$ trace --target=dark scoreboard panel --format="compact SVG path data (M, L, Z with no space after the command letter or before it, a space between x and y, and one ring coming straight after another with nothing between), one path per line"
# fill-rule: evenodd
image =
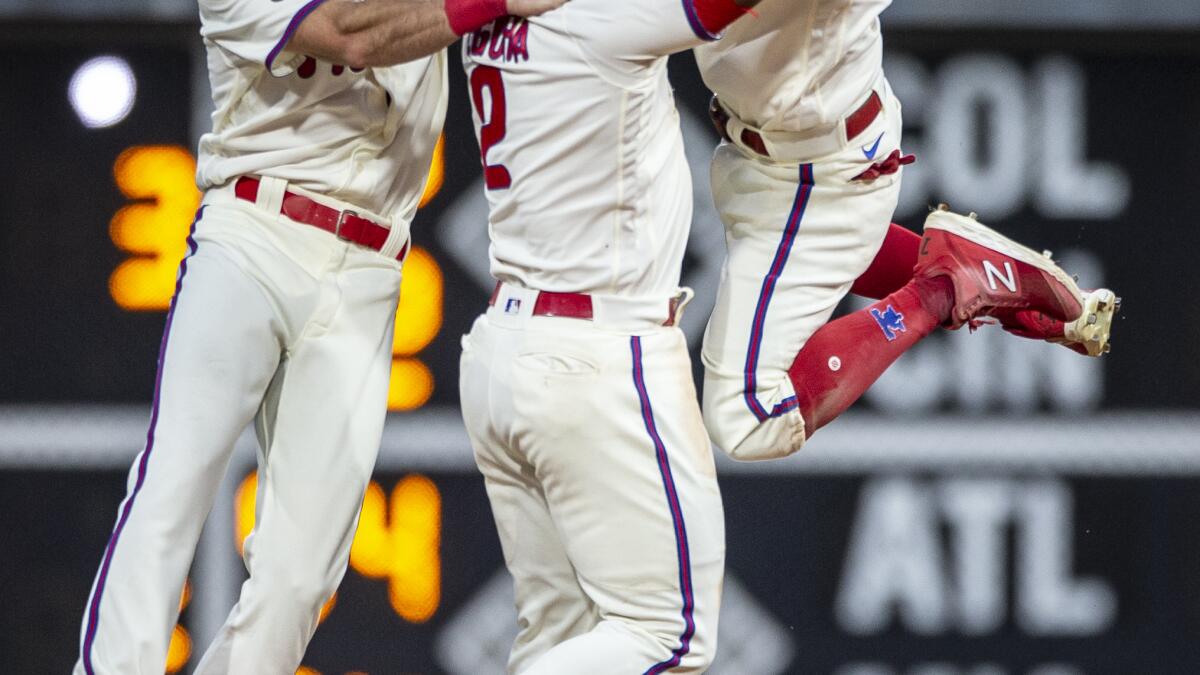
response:
M189 145L191 53L180 48L116 44L83 47L0 45L0 56L6 65L0 102L0 133L6 157L0 164L0 218L0 306L5 314L0 329L0 402L148 400L164 313L130 313L117 306L109 292L109 277L127 257L111 240L109 226L116 212L130 202L116 186L113 167L121 153L134 145ZM128 60L138 80L137 100L127 120L110 129L86 129L68 102L68 84L77 67L98 54L117 54Z
M718 673L865 675L946 673L1011 675L1156 673L1182 675L1200 670L1200 584L1194 571L1200 567L1200 476L1160 479L950 472L861 476L727 476L721 481L727 507L728 565ZM440 543L435 569L439 582L427 616L405 618L406 599L393 596L391 576L365 565L359 552L309 650L305 666L323 674L499 673L515 628L511 592L482 487L474 475L456 472L424 475L440 496ZM53 508L55 518L72 525L69 538L37 521L17 519L0 550L0 580L8 590L0 620L0 663L6 673L65 673L74 659L79 618L124 480L115 472L85 475L55 473L0 474L0 505L6 515ZM411 474L383 473L376 477L379 489L391 496ZM196 645L184 664L194 665L204 645ZM406 590L421 586L418 577L408 576ZM191 618L188 608L182 618L185 634ZM191 603L206 590L197 586Z
M907 169L899 220L918 229L926 206L945 200L1033 244L1054 250L1089 283L1108 283L1125 297L1125 312L1115 332L1116 352L1094 373L1068 362L1074 377L1104 380L1098 404L1114 407L1192 407L1200 405L1200 317L1190 310L1189 284L1200 239L1194 220L1200 209L1200 131L1194 121L1200 114L1200 41L1171 36L1134 42L1097 35L1007 34L952 35L899 33L891 41L887 72L905 106L906 146L920 161ZM191 32L175 28L181 42L139 44L135 32L70 46L31 41L0 43L6 95L0 98L0 134L8 160L0 163L0 211L5 221L0 233L0 402L145 402L151 395L156 350L173 275L170 255L180 255L195 193L188 183L193 93ZM484 305L489 291L479 165L461 73L452 64L452 96L440 177L413 231L422 253L410 265L398 329L397 364L412 395L396 409L456 403L458 339ZM722 251L719 227L708 196L705 162L715 138L704 115L707 98L689 57L680 57L672 70L696 176L697 214L685 281L699 291L688 326L694 338L711 303ZM126 121L108 129L86 129L67 104L67 84L75 68L98 53L126 57L138 79L137 101ZM157 273L158 301L128 310L110 287L116 271L132 259L154 260L161 249L168 260ZM148 168L121 178L119 160L149 149L178 154L167 169ZM1007 394L982 407L990 409L1074 409L1071 405ZM1039 373L1045 365L1022 356L1008 364L1011 371ZM934 409L973 408L959 395L929 404ZM115 228L117 213L139 203L144 209ZM940 386L952 387L956 374L946 374ZM892 410L884 399L874 398L875 407Z
M1031 466L983 471L929 462L919 472L884 461L856 471L724 475L729 568L718 673L865 675L1074 675L1199 672L1200 471L1100 471L1107 459L1100 455L1065 472ZM943 200L1061 256L1086 284L1109 284L1126 299L1111 356L1092 362L1057 348L1006 339L992 330L935 336L899 363L868 396L864 407L909 428L927 415L1047 414L1011 423L1020 427L1094 419L1092 435L1057 444L1013 446L1012 452L1051 457L1103 439L1110 425L1140 424L1149 432L1168 424L1152 415L1112 422L1117 410L1200 409L1200 313L1191 310L1200 198L1200 36L933 31L889 34L888 73L905 107L906 147L921 159L907 170L899 221L917 229L926 206ZM192 149L194 28L75 26L58 41L46 26L30 32L1 28L0 133L7 161L0 162L0 405L145 404L150 399L165 302L159 268L144 285L114 283L131 260L171 254L186 215L161 219L195 197L186 179ZM510 594L482 485L467 463L421 475L386 469L377 476L347 576L308 654L309 673L499 673L514 628ZM28 448L0 435L0 587L7 588L0 617L0 672L61 673L69 669L90 581L124 490L123 471L9 462ZM396 348L398 382L397 408L425 407L451 414L456 404L458 338L485 304L488 288L479 164L461 73L451 66L452 96L439 182L413 231L422 254L410 260ZM688 329L697 337L723 250L705 184L705 161L715 137L703 115L707 99L688 57L672 65L699 195L686 281L699 291ZM108 129L85 129L67 102L67 83L81 63L102 53L122 56L138 78L138 97L128 119ZM186 673L197 657L198 606L212 589L196 586L184 611L174 666ZM393 503L426 514L413 529L392 528ZM244 490L233 497L234 532L245 532L248 507ZM226 573L241 575L231 534ZM929 422L931 444L939 441L939 422Z

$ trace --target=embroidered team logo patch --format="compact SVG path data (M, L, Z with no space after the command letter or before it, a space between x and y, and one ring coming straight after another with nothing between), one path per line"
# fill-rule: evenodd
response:
M874 308L870 309L870 313L880 327L889 342L897 339L899 334L907 332L907 329L904 323L904 315L896 311L893 306L888 305L884 311L879 310Z

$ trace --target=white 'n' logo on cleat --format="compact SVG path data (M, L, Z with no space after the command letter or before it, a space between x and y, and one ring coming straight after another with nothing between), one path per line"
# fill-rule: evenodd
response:
M1005 261L1003 264L1005 272L1002 274L998 268L991 261L984 260L983 265L989 286L994 291L998 290L997 281L1000 281L1010 292L1017 293L1017 284L1013 267L1011 262Z

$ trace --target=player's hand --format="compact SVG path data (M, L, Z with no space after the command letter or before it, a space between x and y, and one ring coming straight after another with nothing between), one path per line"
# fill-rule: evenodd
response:
M556 9L570 0L508 0L508 10L511 15L525 17L536 16L555 9Z

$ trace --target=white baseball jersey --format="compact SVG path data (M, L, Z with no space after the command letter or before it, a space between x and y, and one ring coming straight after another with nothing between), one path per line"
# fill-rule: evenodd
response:
M882 40L878 16L892 0L764 0L755 8L760 17L743 19L733 24L721 41L696 50L697 60L706 84L716 93L726 108L745 123L764 131L809 132L829 130L861 104L882 74Z
M691 177L684 153L678 115L666 70L666 55L692 47L710 38L691 13L691 3L678 0L574 0L558 10L535 19L504 18L466 37L463 49L491 209L490 223L492 273L496 278L541 291L591 293L632 297L669 296L676 292L692 213Z
M279 178L309 190L350 203L390 219L410 222L417 208L436 141L441 132L446 106L446 68L444 52L394 67L355 70L288 51L287 44L301 22L323 0L200 0L200 12L214 102L213 131L200 139L197 184L203 189L223 185L238 176L257 174Z
M685 337L675 325L664 325L667 298L676 296L694 196L677 113L666 74L666 56L711 38L698 19L699 9L732 12L728 3L714 8L698 0L576 0L536 20L502 19L466 38L464 54L491 209L492 271L502 281L493 304L464 341L460 386L464 419L487 490L514 588L521 631L510 655L508 672L526 675L703 672L713 660L724 562L724 519L709 440L700 417ZM590 321L536 315L537 300L544 291L591 293L597 310Z
M194 670L197 675L252 675L297 672L324 605L345 573L355 526L383 430L402 262L395 257L420 198L447 104L444 54L392 68L354 70L287 52L287 45L303 18L323 0L199 0L215 104L214 131L201 140L198 182L202 188L222 186L238 175L260 174L260 188L253 203L226 190L208 190L191 232L164 330L147 444L130 469L127 495L99 567L84 617L76 675L162 673L192 557L238 438L254 418L261 446L255 532L245 542L246 580L235 606ZM285 181L391 220L393 249L386 255L283 216L278 203Z

